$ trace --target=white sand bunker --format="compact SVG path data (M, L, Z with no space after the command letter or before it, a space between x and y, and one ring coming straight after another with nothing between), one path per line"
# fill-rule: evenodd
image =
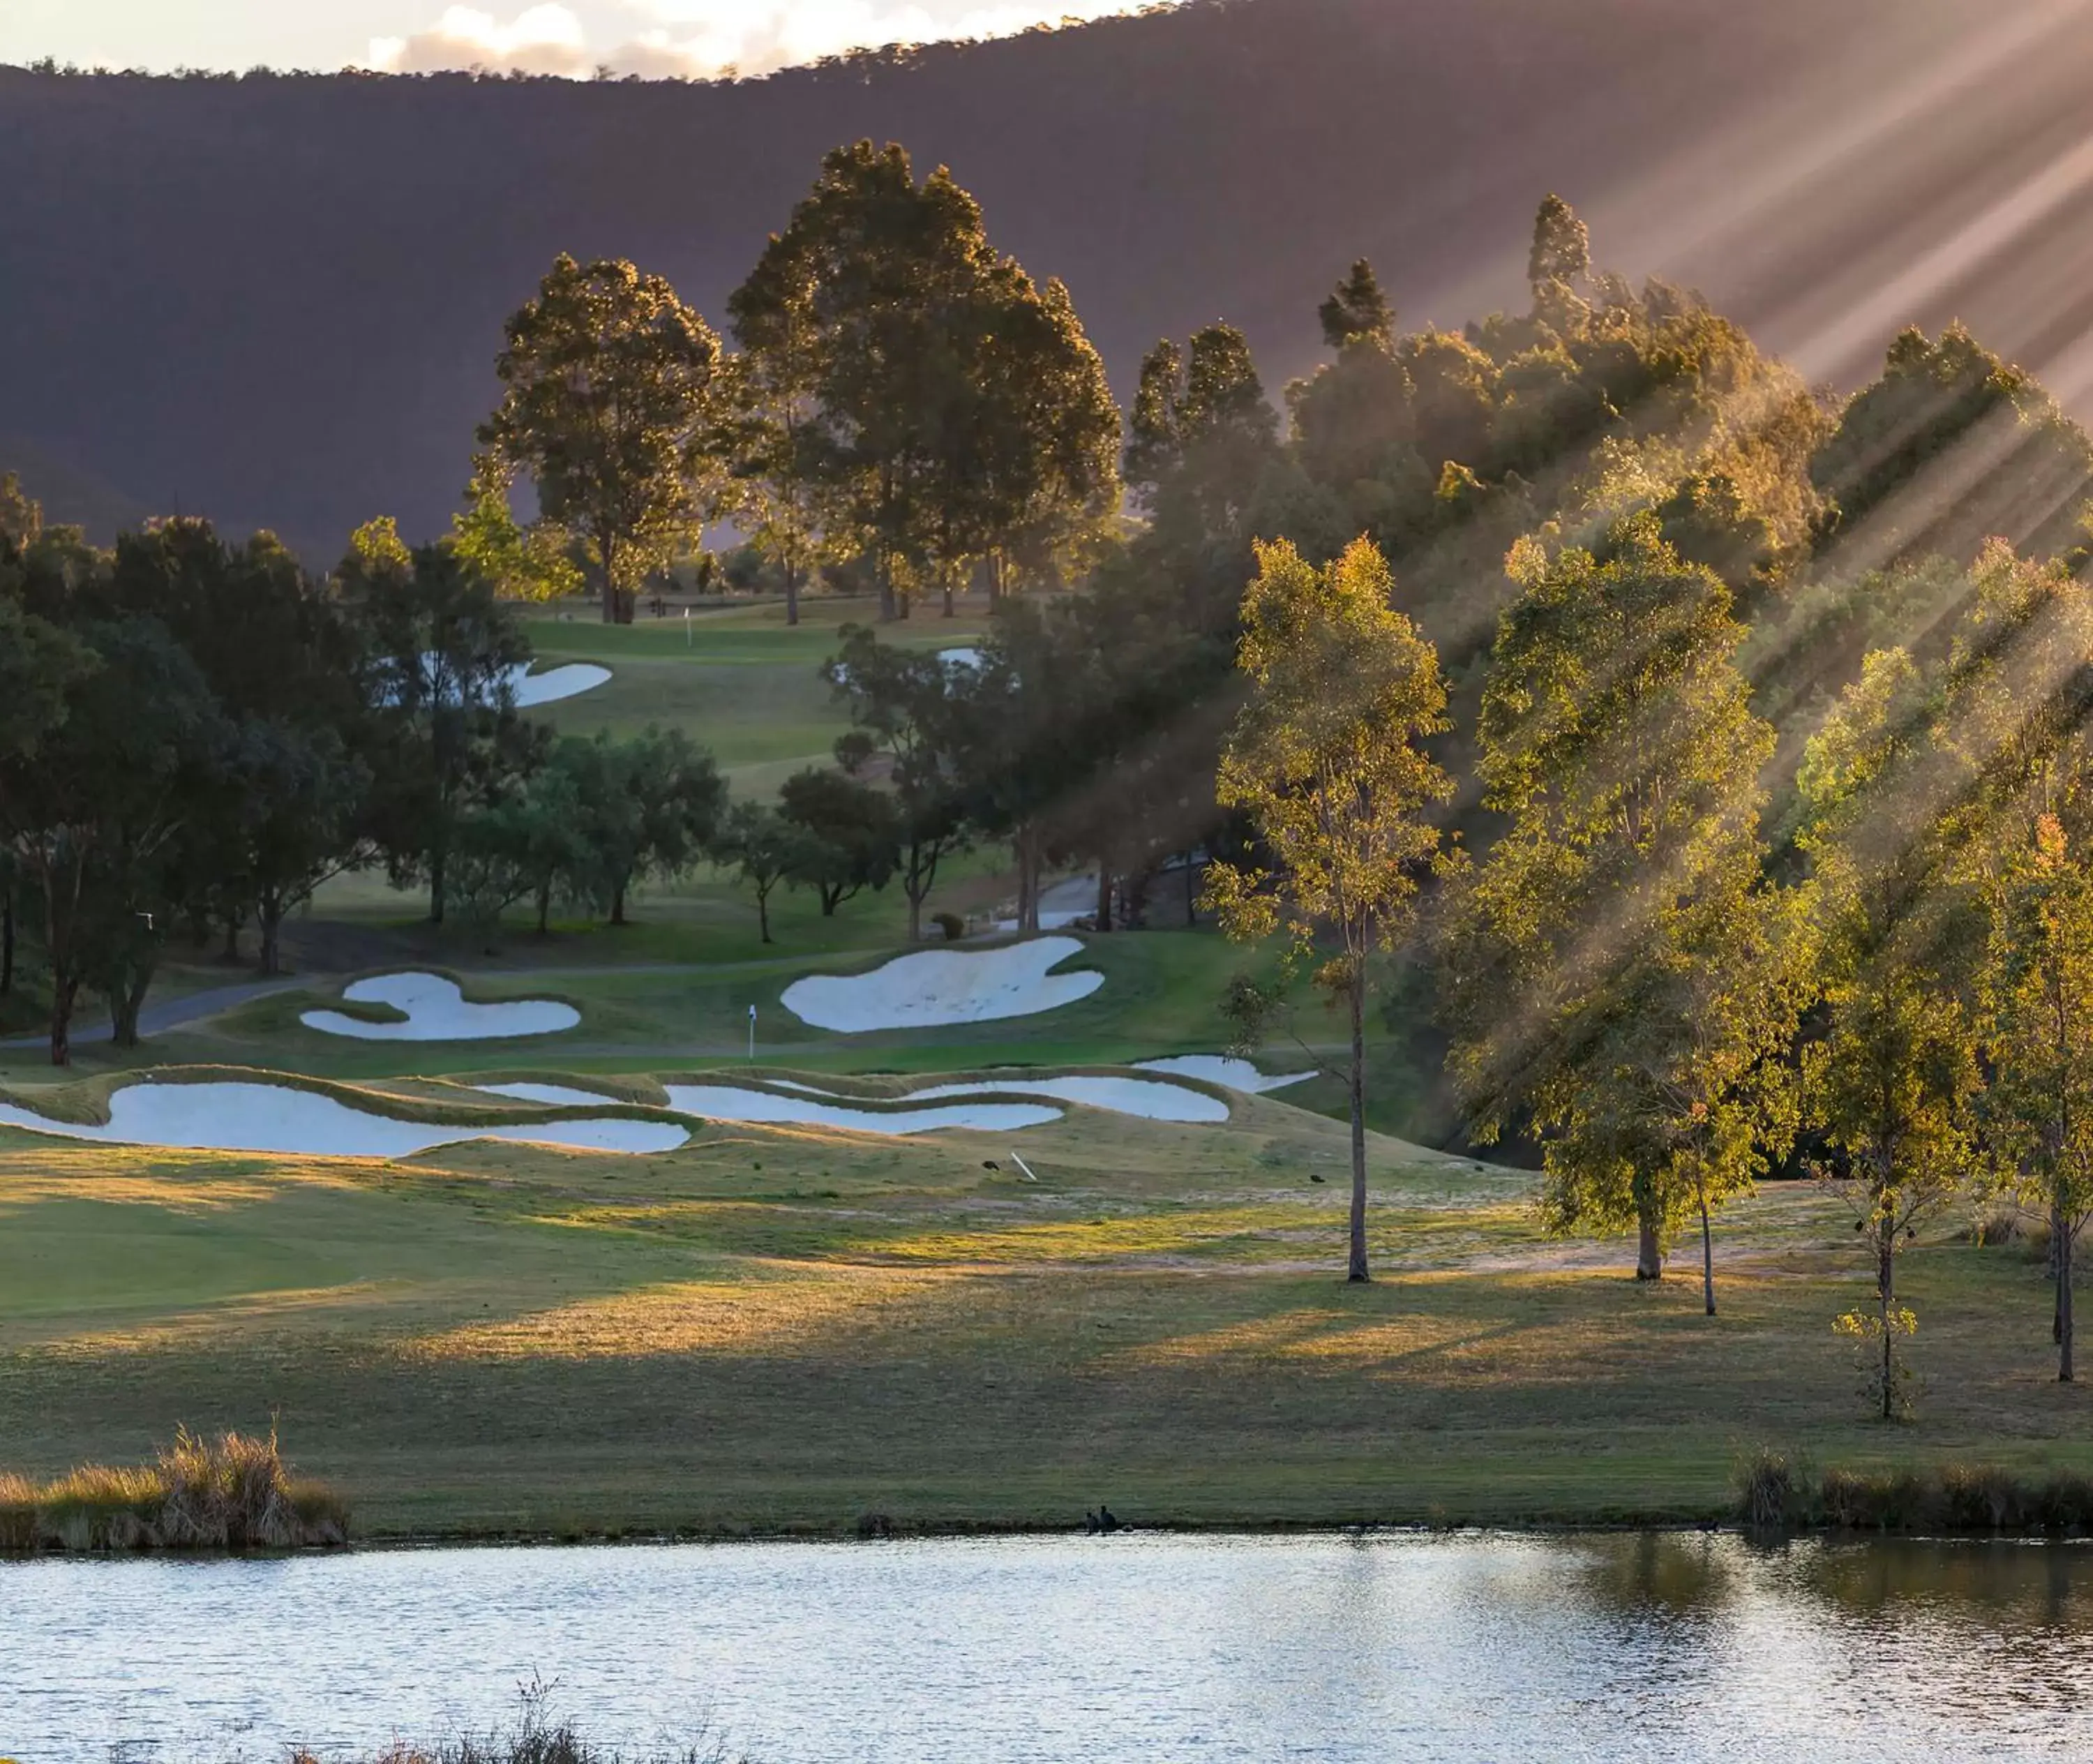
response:
M812 1026L843 1033L928 1027L1005 1019L1048 1012L1089 997L1104 984L1104 975L1093 971L1053 975L1047 971L1084 949L1077 939L1059 936L984 951L929 951L895 958L869 973L849 977L812 977L796 982L782 994L784 1007Z
M811 1125L886 1136L898 1136L948 1129L1004 1132L1058 1121L1062 1112L1049 1107L1015 1104L953 1106L881 1112L730 1086L706 1084L666 1086L670 1106L680 1111L717 1120L756 1124Z
M1305 1082L1320 1075L1315 1072L1268 1076L1260 1073L1255 1065L1246 1060L1216 1055L1186 1055L1136 1062L1136 1068L1192 1078L1247 1094L1263 1094Z
M405 1021L370 1021L327 1009L302 1013L300 1022L320 1033L372 1041L444 1041L504 1038L557 1034L577 1026L581 1014L570 1005L552 1000L530 1000L482 1004L467 1003L456 983L435 974L412 973L387 975L353 983L342 995L349 1003L386 1004L402 1012Z
M968 646L948 648L938 652L938 659L947 665L977 672L985 665L982 652L977 648Z
M515 704L520 709L529 709L569 699L600 687L613 678L611 670L595 664L568 663L533 674L526 665L514 666L508 674Z
M413 1122L370 1113L322 1094L281 1086L234 1081L181 1084L147 1082L128 1086L112 1094L107 1124L97 1125L58 1121L11 1105L0 1104L0 1124L72 1139L170 1148L320 1155L399 1158L444 1145L481 1138L535 1143L573 1150L636 1155L673 1151L687 1142L687 1131L674 1123L617 1118L484 1126Z
M1008 1078L938 1086L912 1092L908 1099L912 1102L989 1094L1036 1095L1157 1121L1206 1124L1224 1122L1231 1117L1228 1105L1220 1099L1174 1084L1127 1077L1078 1076L1038 1079L1014 1075Z

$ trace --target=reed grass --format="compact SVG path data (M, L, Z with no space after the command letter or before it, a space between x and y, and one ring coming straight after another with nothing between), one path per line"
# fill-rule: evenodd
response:
M339 1546L347 1541L349 1514L345 1503L322 1484L293 1476L285 1465L274 1429L266 1437L229 1432L210 1440L181 1429L150 1466L83 1465L54 1481L37 1484L20 1476L0 1476L0 1549L15 1551L240 1550Z
M1955 1463L1888 1468L1815 1467L1777 1451L1762 1449L1738 1467L1736 1515L1745 1525L1761 1529L1865 1531L1909 1534L1964 1532L2080 1535L2093 1529L2093 1477L2069 1472L2020 1471L1995 1465Z

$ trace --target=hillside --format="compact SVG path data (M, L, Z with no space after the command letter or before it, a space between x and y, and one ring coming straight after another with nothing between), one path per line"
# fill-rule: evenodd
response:
M713 316L830 145L860 136L903 139L921 162L947 161L982 200L998 242L1069 285L1124 396L1146 345L1222 314L1248 330L1274 388L1315 353L1314 304L1352 256L1371 254L1408 318L1455 321L1519 293L1519 242L1539 193L1559 186L1592 219L1603 261L1696 283L1814 376L1857 384L1900 323L1964 316L1992 346L2050 375L2068 401L2093 381L2071 350L2092 299L2069 261L2093 199L2080 101L2093 61L2086 0L2007 0L1980 11L1950 0L1770 0L1741 8L1726 0L1243 0L724 86L333 76L165 80L0 71L0 160L10 166L10 223L0 241L0 427L44 459L46 476L97 484L91 508L47 483L54 514L94 518L131 505L211 511L229 524L270 523L302 549L329 556L353 522L387 509L414 535L441 526L464 475L472 425L489 405L500 322L557 250L624 254L663 272Z

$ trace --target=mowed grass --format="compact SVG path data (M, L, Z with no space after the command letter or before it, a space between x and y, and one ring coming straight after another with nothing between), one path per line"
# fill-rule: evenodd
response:
M120 1151L0 1134L0 1430L10 1470L48 1476L83 1458L135 1460L174 1428L254 1427L275 1413L290 1454L353 1502L363 1535L853 1530L870 1515L906 1528L1069 1524L1101 1498L1133 1520L1190 1525L1698 1518L1723 1510L1738 1455L1765 1442L1838 1463L1977 1458L2024 1467L2093 1465L2084 1393L2054 1384L2040 1266L2013 1250L1977 1250L1944 1232L1910 1253L1904 1284L1920 1315L1921 1419L1892 1428L1862 1419L1854 1367L1830 1321L1866 1291L1847 1216L1814 1190L1771 1190L1722 1223L1722 1315L1704 1319L1692 1270L1654 1289L1627 1279L1628 1246L1552 1243L1536 1232L1523 1176L1375 1140L1372 1286L1341 1283L1345 1141L1340 1125L1268 1099L1240 1101L1227 1128L1172 1127L1081 1111L1035 1133L882 1142L818 1132L711 1126L682 1153L635 1159L474 1145L396 1164Z
M694 613L691 618L651 618L644 610L630 626L604 626L587 609L526 619L524 626L543 665L591 661L611 667L613 679L594 691L531 713L566 735L634 734L650 725L681 728L714 754L739 795L768 795L795 769L829 761L834 741L850 725L819 670L838 650L841 626L876 620L876 601L811 597L803 602L801 625L789 628L779 605ZM970 607L965 617L945 621L933 610L883 628L882 639L907 648L932 650L972 644L983 627L981 610Z

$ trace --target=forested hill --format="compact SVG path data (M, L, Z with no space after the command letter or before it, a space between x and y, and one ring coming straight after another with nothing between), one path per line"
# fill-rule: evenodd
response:
M1245 327L1275 388L1315 353L1315 303L1353 257L1372 256L1407 319L1454 323L1522 295L1521 241L1539 194L1558 188L1588 215L1611 262L1696 284L1813 376L1858 383L1899 323L1963 315L1991 346L2053 376L2068 401L2093 374L2068 358L2093 297L2070 265L2093 205L2079 133L2093 55L2089 0L1243 0L718 86L337 76L158 80L0 71L0 148L8 215L0 241L0 444L46 467L47 499L61 518L145 506L273 525L298 548L332 556L352 525L382 509L418 535L442 525L464 480L473 423L491 405L500 324L558 251L624 255L664 274L713 319L830 145L860 136L902 140L924 167L942 159L982 201L997 244L1068 283L1124 398L1144 347L1220 315Z

